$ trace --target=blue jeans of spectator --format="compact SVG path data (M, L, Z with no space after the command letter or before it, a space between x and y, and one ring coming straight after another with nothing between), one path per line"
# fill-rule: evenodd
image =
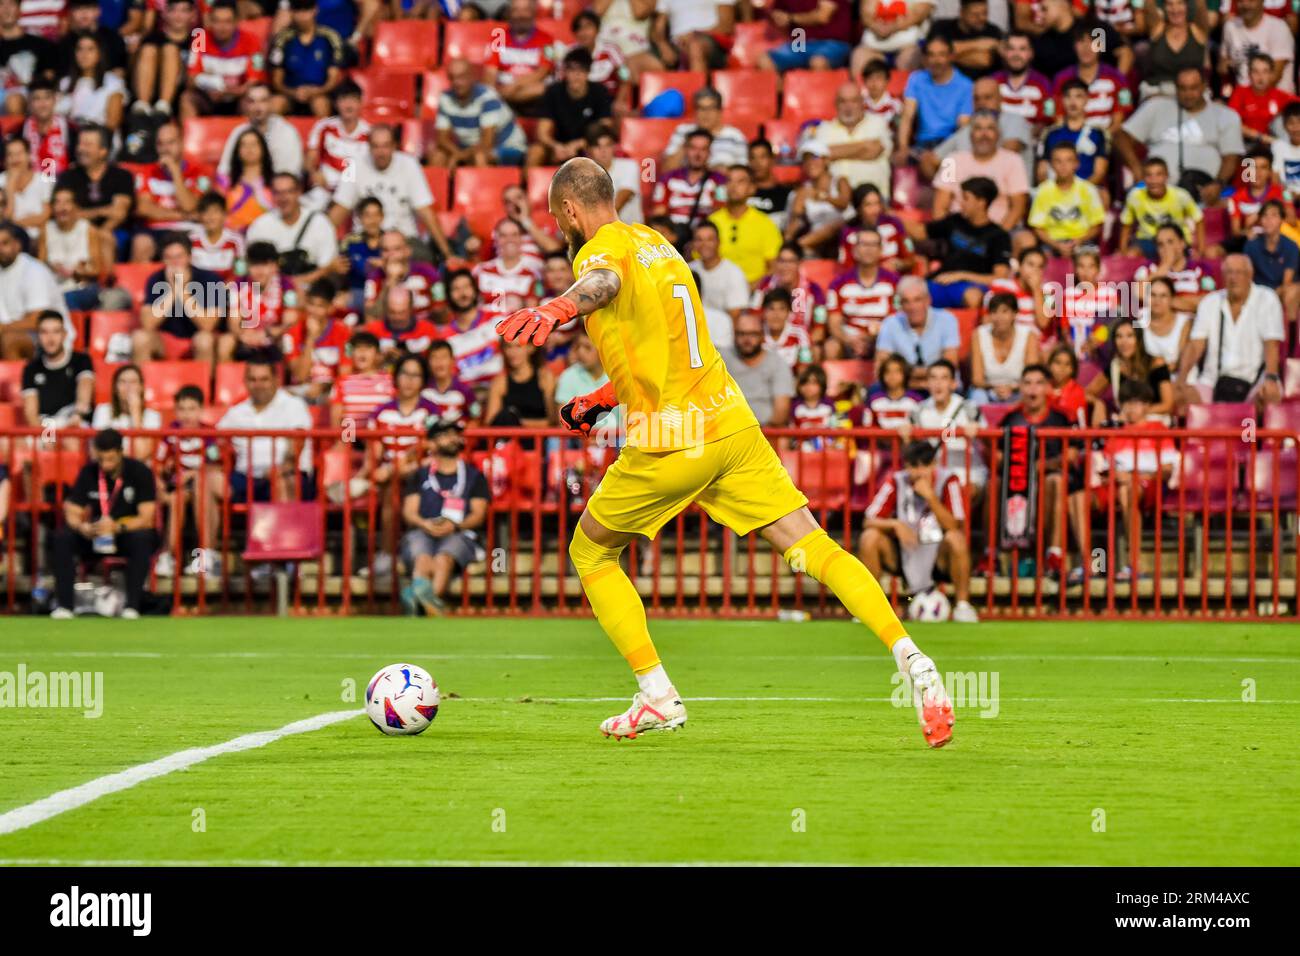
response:
M961 281L945 284L929 280L928 285L933 307L948 309L965 307L964 295L967 289L975 288L982 293L987 291L986 287L977 283Z
M1158 256L1155 239L1139 239L1135 240L1135 245L1140 249L1142 253L1148 260L1157 261Z
M64 293L65 304L69 311L92 311L98 307L100 292L99 286L93 284L70 290Z
M830 68L835 69L842 67L848 60L851 48L847 42L831 39L807 40L803 43L803 51L795 51L792 44L767 51L777 71L782 72L792 69L807 68L814 57L820 57L828 61Z
M269 476L251 478L251 499L249 495L250 489L250 478L245 472L231 471L229 483L229 499L232 504L238 504L250 501L265 502L272 500L271 491L271 481ZM315 474L310 472L299 472L298 501L314 501L316 494Z

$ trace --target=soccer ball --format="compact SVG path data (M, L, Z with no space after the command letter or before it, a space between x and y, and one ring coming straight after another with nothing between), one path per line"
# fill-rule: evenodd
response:
M440 700L439 688L432 677L423 669L407 663L396 663L381 669L368 683L366 693L366 711L369 718L378 730L387 735L414 735L423 732L436 716Z
M937 588L932 588L913 597L908 608L910 620L928 622L945 621L949 619L951 608L949 600L945 594Z

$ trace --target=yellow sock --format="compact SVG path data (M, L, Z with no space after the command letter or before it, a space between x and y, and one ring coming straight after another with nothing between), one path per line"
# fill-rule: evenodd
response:
M569 555L598 622L636 674L642 674L660 665L660 660L649 635L644 605L633 584L618 562L622 549L612 549L598 545L587 536L579 525L575 530L569 549Z
M829 588L851 613L865 624L891 650L897 641L906 636L906 631L876 579L858 559L831 540L825 531L820 528L803 537L784 554L785 560L797 570L801 570Z

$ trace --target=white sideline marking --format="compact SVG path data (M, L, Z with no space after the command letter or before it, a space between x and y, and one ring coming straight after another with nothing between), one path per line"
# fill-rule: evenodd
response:
M287 658L361 660L378 660L374 653L336 652L285 652L263 651L237 652L177 652L171 653L124 651L75 651L46 646L37 648L19 648L3 649L3 654L60 657L178 659L282 659ZM939 655L943 660L980 661L1057 661L1111 663L1183 663L1300 664L1300 657L1250 657L1159 655L1006 654L992 655L969 655L956 652ZM576 654L429 654L418 650L405 656L426 660L454 661L463 660L508 660L531 661L577 660L608 660L608 653ZM746 655L749 660L775 661L888 662L888 656L877 652L852 655ZM695 657L733 657L735 652L714 652L691 650Z
M356 709L322 714L288 724L278 729L247 734L219 744L185 750L112 774L100 777L0 815L0 836L29 827L113 793L128 789L148 780L188 768L213 757L262 747L288 736L314 731L363 714L364 710Z

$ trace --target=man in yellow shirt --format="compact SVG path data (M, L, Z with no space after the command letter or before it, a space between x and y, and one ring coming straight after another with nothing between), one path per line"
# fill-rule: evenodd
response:
M1041 242L1052 248L1057 256L1070 257L1078 245L1099 241L1105 218L1105 211L1099 191L1095 185L1076 176L1079 161L1075 145L1070 142L1059 142L1052 147L1049 161L1054 177L1046 180L1036 190L1027 221Z
M587 158L574 158L559 168L550 187L549 208L568 244L577 279L565 293L541 306L517 310L499 323L496 330L508 342L529 341L540 347L557 326L581 314L610 381L595 392L569 400L559 412L570 431L586 436L601 414L626 405L627 441L584 510L570 542L569 557L600 625L633 669L639 688L630 708L601 723L605 736L633 738L646 731L676 729L686 721L686 710L650 639L643 601L618 559L635 535L653 536L693 501L740 536L757 531L799 571L826 585L890 650L914 689L914 702L927 744L937 748L952 739L953 711L937 669L909 637L875 578L820 527L765 435L710 339L693 274L680 254L655 230L618 220L612 180L603 168Z
M783 241L781 231L767 214L749 205L748 201L754 194L755 188L750 170L744 165L734 165L728 168L726 176L726 201L724 206L710 215L709 220L718 228L721 256L739 265L751 287L769 273L770 264L779 252Z
M1120 217L1121 227L1120 250L1128 255L1140 255L1154 262L1158 257L1155 240L1159 228L1166 223L1178 225L1186 237L1194 237L1193 247L1198 255L1203 255L1205 246L1203 213L1191 195L1176 185L1170 185L1168 166L1163 158L1149 156L1143 164L1144 183L1133 187L1127 195Z

